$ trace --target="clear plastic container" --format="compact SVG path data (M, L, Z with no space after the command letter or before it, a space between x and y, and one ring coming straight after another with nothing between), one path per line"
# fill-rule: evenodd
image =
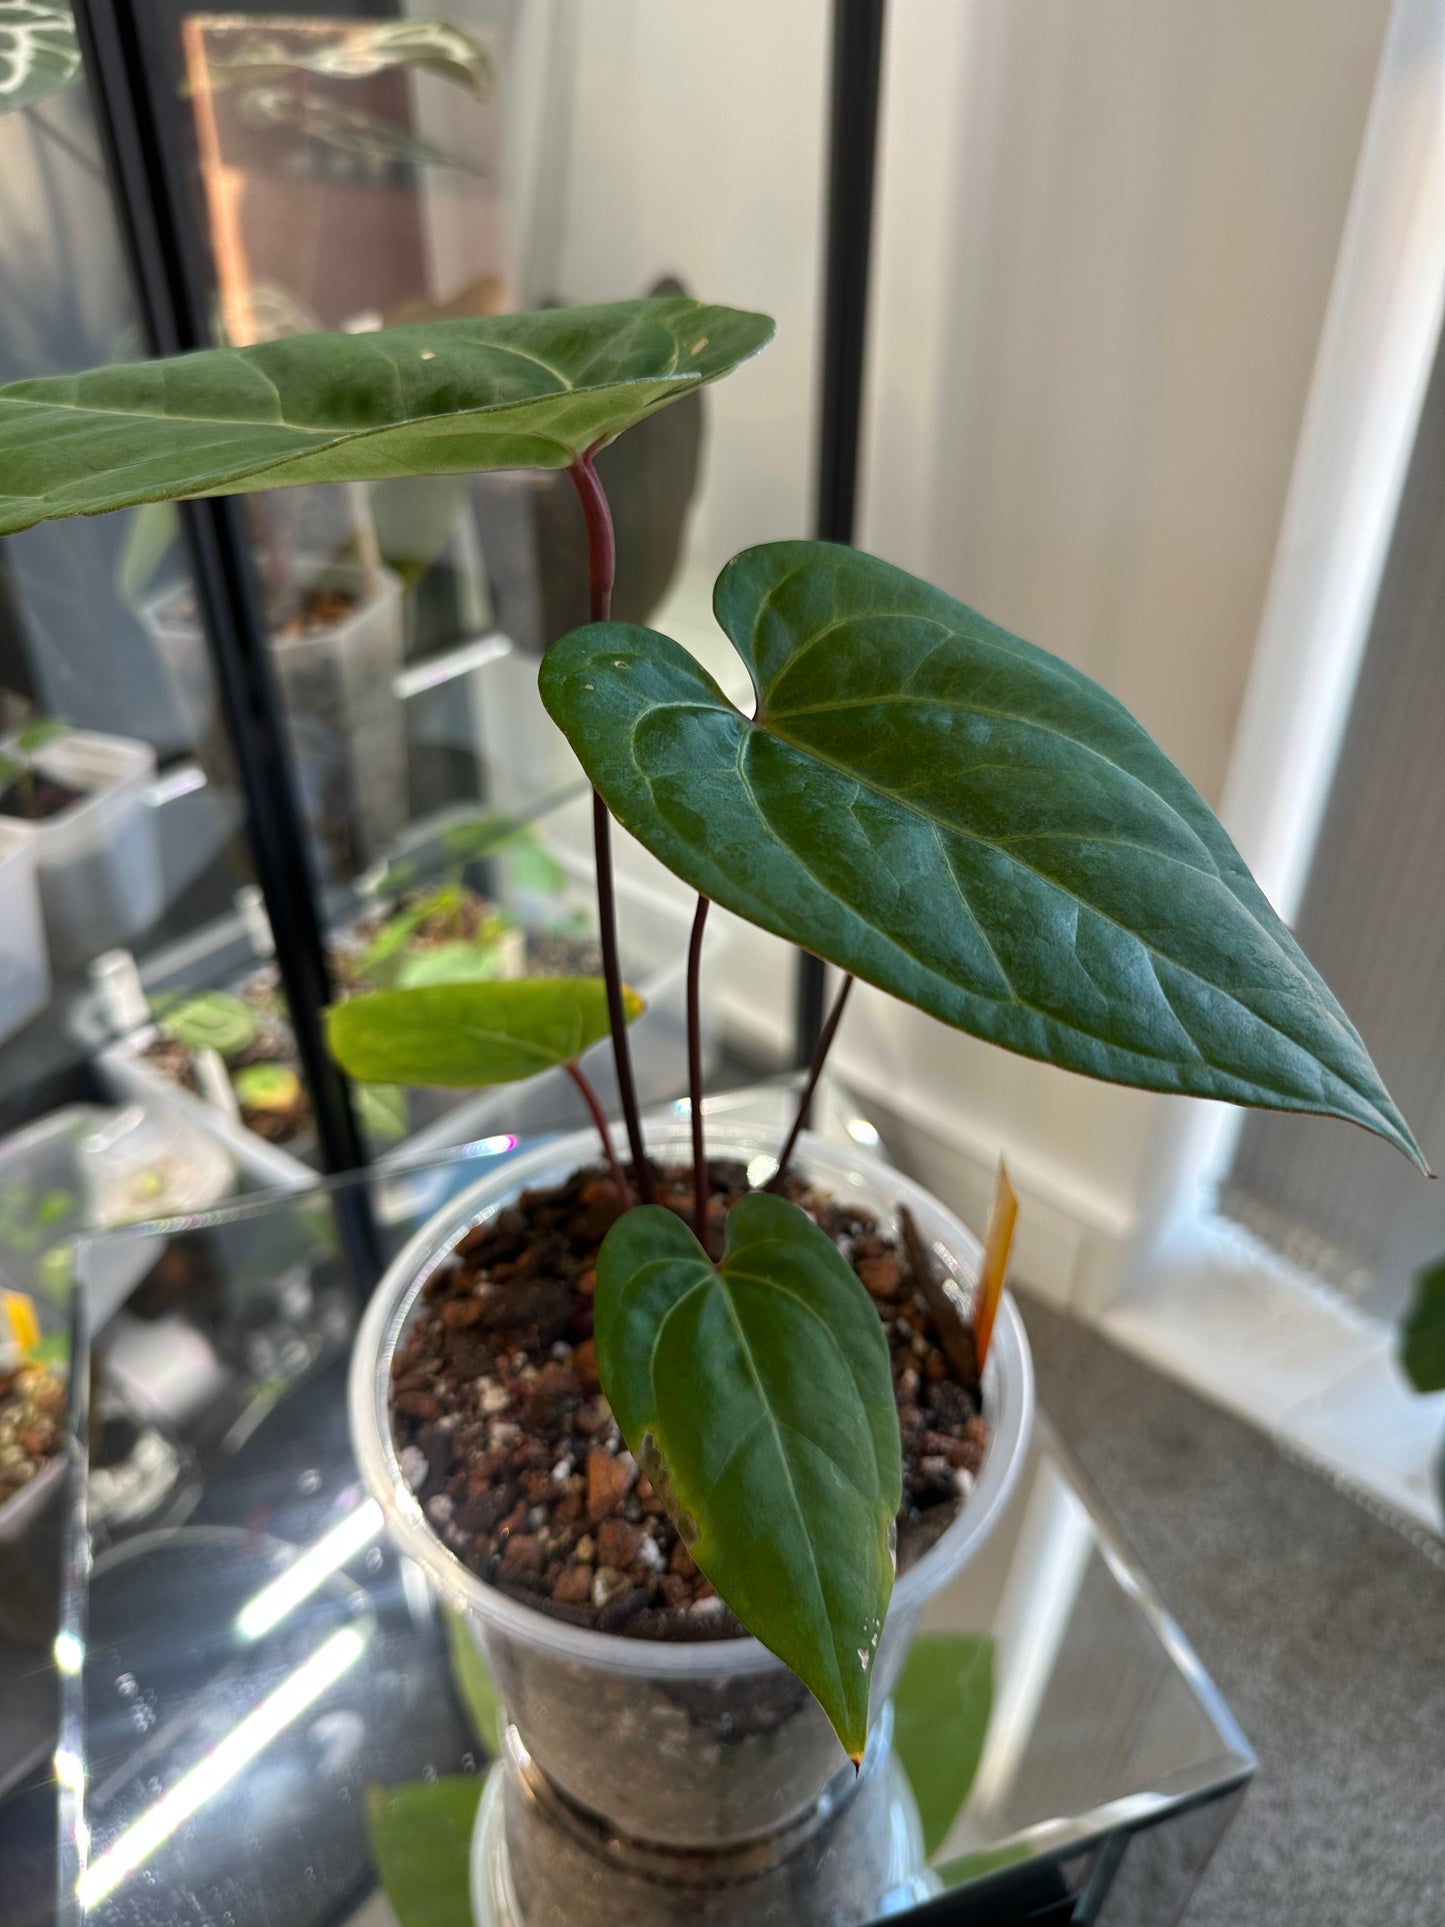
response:
M673 898L625 876L616 882L623 975L645 1000L645 1012L628 1028L637 1085L642 1103L658 1102L686 1086L686 959L692 912ZM379 1156L411 1160L478 1139L500 1135L527 1136L573 1128L583 1113L574 1087L562 1071L548 1071L523 1082L475 1091L415 1091L410 1115L420 1126ZM100 1049L96 1062L102 1081L114 1096L180 1117L224 1146L247 1175L267 1188L297 1190L315 1183L317 1173L296 1148L268 1143L239 1120L161 1075L144 1055L157 1030L149 1025ZM581 1062L607 1105L616 1097L609 1042L602 1040ZM569 849L547 845L579 893L591 886L591 867ZM720 1049L717 1027L705 1017L703 1025L703 1075L713 1069ZM709 935L707 957L712 968L726 940L722 931Z
M147 794L155 773L155 751L147 742L76 729L47 744L32 759L40 774L85 793L72 806L47 819L21 825L34 844L36 870L51 956L57 968L77 967L149 927L163 907L163 880L155 817Z
M526 1754L552 1785L597 1823L662 1850L717 1851L779 1834L852 1781L853 1772L816 1700L759 1642L749 1639L670 1645L576 1628L506 1596L471 1573L435 1535L401 1470L388 1416L392 1362L427 1280L467 1229L494 1216L526 1187L558 1182L598 1156L595 1135L581 1131L516 1157L448 1204L399 1254L370 1301L353 1353L350 1392L352 1436L365 1481L383 1509L393 1538L447 1600L467 1613ZM875 1708L889 1692L924 1603L974 1558L997 1518L1027 1446L1033 1411L1032 1370L1022 1326L1007 1297L1000 1309L982 1386L993 1437L973 1492L945 1534L897 1582L874 1669ZM933 1196L873 1156L803 1134L795 1165L830 1193L871 1210L886 1228L906 1203L935 1258L963 1286L973 1275L979 1244ZM709 1123L708 1155L751 1158L775 1150L752 1125ZM670 1111L647 1120L647 1142L656 1156L681 1162L691 1158L686 1121Z
M407 755L405 713L394 686L404 661L403 586L394 572L302 555L295 559L296 578L310 591L343 593L356 604L346 616L311 632L271 643L281 687L303 808L318 845L324 874L331 880L352 878L385 853L401 832L407 819ZM142 612L197 741L213 727L214 689L205 642L189 587L180 587L151 602Z
M27 825L8 819L0 819L0 1040L10 1036L46 1005L50 994L51 979L36 872L36 845Z

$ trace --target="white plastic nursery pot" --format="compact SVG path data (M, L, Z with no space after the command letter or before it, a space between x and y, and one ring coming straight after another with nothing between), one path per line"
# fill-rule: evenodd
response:
M305 813L329 878L353 878L389 849L404 827L407 815L407 756L405 716L393 683L402 669L404 652L403 589L399 578L387 568L369 573L354 563L331 563L304 553L295 559L296 577L310 591L336 591L353 597L357 605L342 621L272 645ZM214 728L215 697L207 650L189 587L181 585L141 609L194 737L202 742Z
M0 1040L9 1037L45 1006L50 994L51 980L37 880L35 843L28 825L0 818Z
M156 769L155 750L146 742L76 729L47 744L33 759L39 773L85 793L73 806L45 820L19 826L33 841L37 874L51 956L58 968L77 967L148 928L163 908L163 880L154 813L146 796Z
M598 1156L595 1135L580 1131L514 1158L453 1200L408 1243L389 1269L368 1306L353 1354L349 1394L353 1440L365 1482L382 1507L392 1537L449 1603L466 1611L527 1757L561 1795L607 1829L660 1848L713 1851L763 1839L799 1822L834 1783L846 1788L854 1773L816 1700L772 1654L750 1637L675 1645L575 1627L504 1594L478 1578L436 1536L402 1471L390 1424L391 1367L427 1281L469 1229L493 1217L524 1190L561 1182ZM923 1605L973 1559L998 1517L1027 1445L1033 1414L1033 1378L1027 1342L1011 1300L1003 1299L983 1379L983 1399L993 1436L974 1489L950 1527L897 1581L874 1668L874 1718L897 1674ZM875 1157L804 1133L794 1167L836 1198L865 1207L888 1230L905 1203L937 1261L962 1284L974 1275L978 1241L930 1194ZM751 1125L712 1123L707 1132L708 1156L747 1161L776 1152ZM661 1162L690 1162L688 1122L670 1110L646 1121L648 1148Z

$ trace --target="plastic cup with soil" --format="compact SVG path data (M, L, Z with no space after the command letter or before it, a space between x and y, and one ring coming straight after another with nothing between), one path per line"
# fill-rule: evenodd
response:
M351 1399L358 1458L395 1536L450 1600L465 1606L526 1752L553 1785L600 1824L667 1850L714 1851L781 1833L854 1776L819 1705L793 1675L740 1627L693 1562L660 1497L626 1449L598 1382L591 1332L597 1249L619 1214L615 1187L584 1133L525 1154L447 1207L399 1257L371 1302L354 1355ZM1033 1401L1026 1345L1006 1300L981 1381L958 1304L978 1258L976 1241L934 1198L878 1161L803 1134L784 1190L834 1239L869 1294L888 1342L904 1458L904 1504L898 1520L898 1578L873 1669L877 1705L886 1697L925 1599L966 1566L993 1523L1025 1446ZM765 1147L747 1127L710 1123L710 1212L720 1221ZM664 1204L685 1217L693 1200L685 1123L667 1114L648 1128Z
M513 976L584 976L601 967L595 935L562 923L533 930L503 909L465 886L444 885L437 889L411 893L389 907L368 913L330 944L330 965L340 999L376 988ZM314 1137L314 1120L275 965L267 964L249 974L235 989L156 1000L157 1029L142 1046L143 1058L168 1081L198 1096L207 1095L199 1056L213 1051L228 1075L241 1123L269 1144L299 1150ZM413 1126L412 1108L403 1094L381 1087L361 1090L363 1128L378 1142L396 1142Z

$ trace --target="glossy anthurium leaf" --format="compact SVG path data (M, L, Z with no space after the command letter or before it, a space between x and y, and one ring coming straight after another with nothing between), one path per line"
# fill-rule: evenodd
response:
M1413 1301L1401 1331L1401 1362L1416 1391L1427 1393L1445 1390L1445 1258L1441 1258L1419 1272L1416 1278Z
M871 1300L831 1240L797 1206L770 1194L750 1193L728 1215L723 1261L715 1268L686 1224L662 1206L634 1208L609 1230L598 1259L594 1339L602 1384L625 1439L667 1506L694 1559L741 1622L795 1672L817 1697L850 1757L860 1758L865 1743L871 1669L893 1582L892 1530L901 1497L900 1438L886 1340Z
M850 549L805 542L769 544L736 556L717 581L714 612L753 675L757 715L744 717L683 648L650 630L606 623L576 630L553 646L541 669L542 696L614 815L677 875L722 905L957 1027L1031 1057L1119 1083L1269 1107L1335 1114L1369 1128L1423 1162L1355 1029L1268 903L1208 806L1124 707L1082 674L901 570Z
M328 1046L347 1075L363 1083L471 1088L516 1081L574 1061L609 1031L605 987L601 978L541 978L440 984L368 992L331 1007L326 1016ZM643 1000L624 987L624 1001L629 1022L643 1010Z
M98 513L153 500L236 493L293 485L512 468L559 468L676 398L727 373L763 346L773 333L769 318L678 296L481 319L431 321L360 334L318 333L0 387L0 535L55 517Z

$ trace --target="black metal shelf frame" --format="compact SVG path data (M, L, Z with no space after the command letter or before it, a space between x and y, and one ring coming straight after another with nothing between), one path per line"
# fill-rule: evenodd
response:
M243 506L234 498L181 504L181 523L244 802L254 866L274 935L277 964L313 1102L324 1169L331 1174L364 1167L368 1158L345 1079L325 1049L322 1014L331 997L319 884L310 857ZM165 355L212 344L208 246L187 192L188 164L175 114L169 10L149 0L75 0L74 10L87 74L150 349ZM867 302L886 0L834 0L829 98L829 157L815 528L820 539L852 543L856 517ZM826 972L821 960L800 952L795 1005L795 1057L809 1062L822 1028Z

